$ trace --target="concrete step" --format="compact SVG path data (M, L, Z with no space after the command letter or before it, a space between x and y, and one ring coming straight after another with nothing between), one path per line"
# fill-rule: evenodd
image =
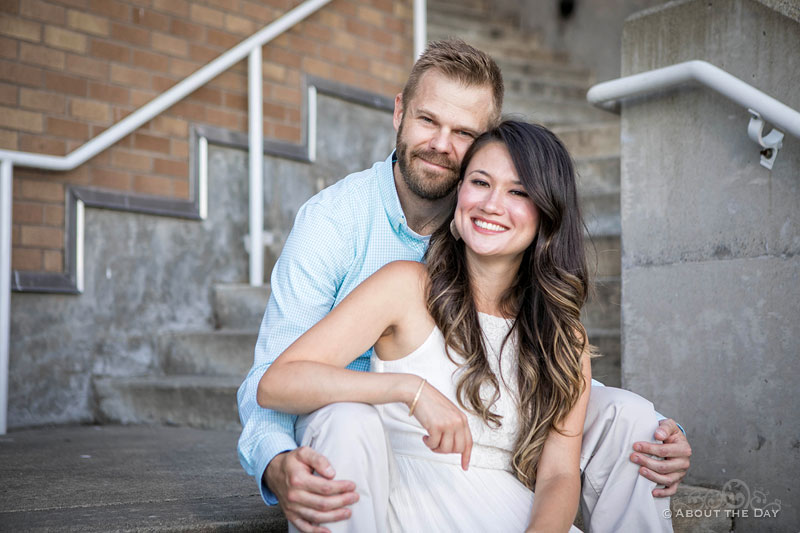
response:
M464 20L472 20L477 21L487 17L488 10L485 2L470 0L464 2L465 3L440 1L426 3L426 16L429 22L428 25L434 24L441 17L450 17L459 21Z
M156 376L125 378L97 378L93 379L99 421L103 423L143 424L156 424L202 428L235 430L240 428L236 398L236 392L242 381L242 377L222 376Z
M0 438L0 530L11 532L67 532L98 533L112 531L176 532L181 531L213 532L222 531L279 533L287 530L286 522L279 508L265 506L253 479L245 474L237 459L236 450L239 431L218 431L187 428L140 426L63 426L14 431Z
M594 293L583 307L581 315L581 319L584 325L588 328L608 330L613 329L619 329L620 325L621 297L621 282L620 278L600 278L595 281Z
M575 84L558 80L539 78L533 75L519 76L507 76L505 72L503 78L507 96L513 99L526 99L530 98L557 101L575 102L585 104L585 99L587 87L582 84Z
M257 331L260 325L270 293L269 285L262 287L252 287L247 284L218 284L213 287L212 293L215 322L216 328L226 328L238 330L253 329Z
M521 118L528 121L542 124L552 128L559 126L568 125L576 126L584 124L607 120L606 112L593 107L582 101L570 100L551 100L526 97L510 94L504 100L503 115L512 115L517 118Z
M542 48L535 44L530 44L523 40L506 39L498 40L487 36L467 34L463 32L455 32L433 28L428 31L428 40L439 40L455 38L461 39L476 48L487 53L493 58L502 57L508 57L520 60L526 60L540 62L550 62L567 61L563 53Z
M590 124L574 125L554 127L553 130L564 143L574 159L586 157L598 157L619 156L620 150L620 124L618 120Z
M183 374L233 376L243 379L253 364L254 350L258 330L253 329L245 331L236 330L192 331L166 332L159 337L159 349L162 360L162 368L166 374Z
M503 56L494 57L503 74L504 78L527 77L537 80L547 80L589 87L595 82L595 78L591 71L581 66L573 64L563 59L543 61L530 58L519 58Z
M620 331L617 329L608 330L589 328L587 324L587 330L589 342L597 348L600 356L593 358L591 362L592 370L592 377L607 386L621 387L621 352Z
M619 235L610 235L606 236L592 236L591 239L585 239L585 247L588 267L592 279L605 278L617 278L621 276L621 244Z
M732 511L736 509L733 504L734 495L713 489L682 484L678 488L676 495L671 498L671 506L673 527L674 533L733 533L736 529Z
M611 156L582 158L575 160L576 172L578 176L579 193L582 195L586 194L607 193L614 193L618 194L620 190L620 158L616 155Z
M590 235L606 236L613 235L619 235L621 231L620 208L620 197L619 192L613 192L611 193L582 195L580 199L582 213L584 220L589 230Z
M505 41L534 48L541 48L541 42L538 34L533 31L522 31L510 21L504 19L494 11L486 9L457 8L457 10L450 7L440 6L430 6L427 12L427 21L428 39L432 40L447 35L460 38L466 40L470 38L481 39L492 41Z

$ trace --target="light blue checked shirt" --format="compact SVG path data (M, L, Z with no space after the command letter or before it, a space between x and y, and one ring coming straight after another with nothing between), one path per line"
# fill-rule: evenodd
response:
M315 195L300 208L293 227L271 275L271 295L261 324L255 351L254 365L238 391L239 413L243 428L238 444L239 459L246 472L256 478L265 502L271 505L278 504L275 496L262 482L262 476L268 464L277 454L297 447L294 437L295 416L262 408L257 403L256 396L259 380L270 364L296 339L320 320L366 278L393 260L421 260L428 243L428 237L418 235L408 227L395 188L392 165L393 153L384 161L375 163L372 168L352 174ZM371 352L366 352L347 367L354 370L369 371Z

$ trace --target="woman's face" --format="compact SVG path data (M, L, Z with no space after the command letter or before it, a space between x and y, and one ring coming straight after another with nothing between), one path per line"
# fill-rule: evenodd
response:
M455 215L456 226L467 247L478 256L503 257L520 259L524 251L532 242L538 229L539 212L520 181L506 147L498 142L492 142L480 148L470 161L458 190L458 199Z

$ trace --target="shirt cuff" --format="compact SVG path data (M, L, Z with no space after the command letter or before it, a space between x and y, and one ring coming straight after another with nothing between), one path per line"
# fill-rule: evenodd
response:
M270 462L279 454L296 449L297 445L290 435L286 434L272 435L269 443L263 442L260 448L259 456L261 460L256 470L256 481L260 491L263 501L270 506L279 504L277 498L264 481L264 474Z

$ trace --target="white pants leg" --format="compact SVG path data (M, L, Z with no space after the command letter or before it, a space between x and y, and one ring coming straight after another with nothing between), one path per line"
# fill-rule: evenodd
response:
M652 491L656 485L639 474L637 465L630 461L633 443L639 441L655 442L653 436L658 424L658 418L651 403L638 395L624 390L610 387L594 386L591 390L584 431L581 455L581 470L583 474L581 505L586 531L593 533L635 533L672 532L671 520L665 517L670 502L669 498L653 498Z
M371 532L382 533L387 530L390 462L391 450L381 418L374 406L360 403L335 403L307 415L299 417L295 426L296 441L301 446L308 446L325 456L336 471L336 479L354 481L360 501L351 506L352 514L350 519L338 522L326 523L325 527L333 533L344 532ZM290 524L289 531L294 533L298 530Z

